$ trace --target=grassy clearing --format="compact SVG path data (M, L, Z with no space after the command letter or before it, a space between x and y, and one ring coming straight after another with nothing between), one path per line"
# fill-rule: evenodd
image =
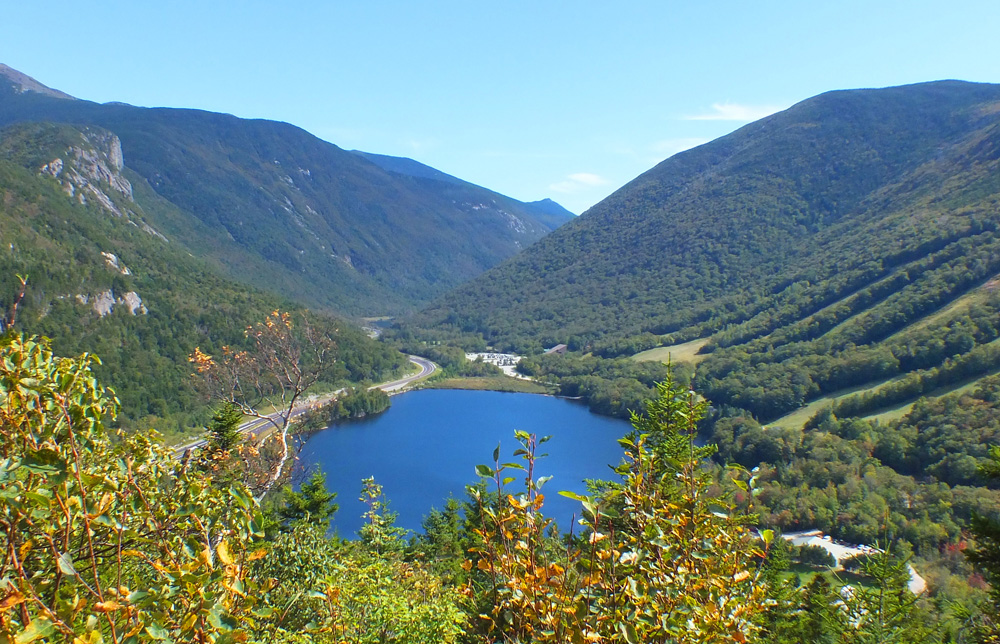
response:
M787 580L797 576L800 586L804 587L811 583L815 577L820 575L825 576L832 587L838 590L845 586L859 586L874 589L873 579L853 572L842 570L835 571L828 567L819 567L796 563L792 563L781 576L782 580Z
M923 395L922 397L935 398L952 394L960 395L974 391L982 379L1000 374L1000 370L992 373L967 379L959 382L939 387ZM877 420L883 423L898 420L910 412L917 399L888 408L873 414L863 417L867 420Z
M544 394L552 393L552 388L533 381L512 378L505 376L493 376L489 377L448 378L439 379L426 383L425 388L503 391L508 392Z
M897 376L890 379L879 382L873 385L863 385L856 387L839 390L816 399L788 414L767 424L769 426L800 429L817 411L844 398L855 394L876 391L888 384L904 376Z
M946 322L948 318L964 313L975 304L985 301L997 287L997 281L1000 280L1000 275L992 277L979 286L975 287L937 310L913 322L895 333L886 340L888 340L905 332L921 329L933 324Z
M864 386L841 390L814 400L800 408L768 424L767 426L799 429L822 408L851 395L868 392L874 392L906 375L905 374L868 386ZM939 387L919 397L863 417L867 420L885 423L898 420L910 412L915 402L921 397L935 398L951 394L960 394L973 391L981 379L1000 374L998 371L982 376L974 377L955 383Z
M699 355L698 351L708 342L708 338L702 338L684 343L665 347L659 347L635 354L632 359L639 362L652 361L665 363L669 360L675 363L684 363L696 365L708 356L703 354Z

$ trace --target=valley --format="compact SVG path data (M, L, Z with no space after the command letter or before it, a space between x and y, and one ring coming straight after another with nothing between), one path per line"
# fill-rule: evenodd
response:
M224 597L203 616L194 598L161 630L136 630L162 641L199 629L258 629L269 642L322 633L342 615L341 596L419 589L391 609L393 617L434 603L432 627L495 641L522 626L526 641L647 641L625 627L583 626L560 640L529 620L636 623L616 611L678 597L688 616L676 626L803 641L804 621L820 613L848 641L885 597L893 598L898 641L950 642L964 636L962 615L985 615L995 606L1000 489L1000 85L941 81L878 89L829 91L669 157L577 217L551 199L519 201L407 158L343 149L285 122L80 100L0 65L0 310L9 552L47 569L16 588L0 579L0 635L17 607L84 623L84 606L59 589L85 570L132 574L80 534L151 548L132 584L157 579L167 597ZM874 546L854 563L852 592L779 536L820 530L832 540ZM299 437L263 430L243 413L303 415ZM160 610L155 589L112 595L143 610ZM108 637L124 630L102 597ZM904 589L914 567L926 583L917 597ZM63 541L47 540L33 517L43 515ZM304 618L284 632L290 606L301 607Z

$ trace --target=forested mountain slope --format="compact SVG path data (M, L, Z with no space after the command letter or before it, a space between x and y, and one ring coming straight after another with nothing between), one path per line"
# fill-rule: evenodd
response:
M532 248L441 299L407 328L419 338L422 327L439 337L480 335L492 344L531 353L557 343L603 358L624 357L659 346L664 360L673 346L688 342L674 358L695 352L695 386L719 407L749 412L761 421L772 421L824 396L838 399L833 411L840 418L870 414L945 387L1000 370L1000 296L996 291L1000 266L1000 86L947 81L879 90L840 91L821 95L660 164ZM622 376L602 383L582 373L570 356L526 363L534 374L561 381L564 394L587 396L599 409L619 413L636 406L635 385Z
M877 90L838 91L820 95L719 139L665 160L532 248L437 301L416 322L427 327L449 323L499 344L552 344L576 338L581 345L606 337L626 337L649 331L660 336L707 320L706 335L788 302L814 301L806 314L869 285L897 267L919 259L959 239L991 229L997 221L995 199L999 191L996 169L1000 91L999 86L948 81Z
M8 67L0 76L0 125L31 120L98 126L119 136L135 188L135 199L144 206L152 225L240 281L281 293L305 304L353 315L393 313L409 309L482 272L548 233L555 224L547 214L537 218L526 205L464 182L460 200L444 182L419 180L393 172L288 124L193 110L139 108L119 103L99 104L41 93Z
M139 202L117 136L100 128L44 124L20 124L0 130L0 309L7 311L20 285L15 275L27 275L26 298L17 314L17 330L49 336L62 355L96 352L104 363L94 369L122 400L125 424L138 420L170 432L192 429L205 420L205 401L194 392L187 356L197 346L214 355L225 345L243 346L243 330L276 308L289 306L288 301L219 277L208 263L192 256L187 248L148 223L152 218ZM406 364L404 355L368 339L361 331L331 319L316 319L316 324L335 325L340 361L326 376L331 382L386 378Z

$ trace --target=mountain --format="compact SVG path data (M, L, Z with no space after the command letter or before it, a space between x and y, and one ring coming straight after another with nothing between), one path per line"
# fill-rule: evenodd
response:
M541 200L527 203L526 205L532 208L532 209L540 219L548 218L554 229L571 220L576 217L576 215L551 199L547 198Z
M120 138L126 176L134 187L134 200L142 205L149 225L215 266L228 277L281 294L310 306L353 315L395 313L410 309L489 268L550 232L554 221L547 213L538 219L527 206L464 182L432 181L386 169L368 159L321 140L292 125L194 110L135 107L118 103L100 104L68 98L7 67L0 69L0 125L24 122L49 122L98 127Z
M19 287L17 275L27 276L26 298L17 312L17 330L50 337L58 355L97 354L103 362L94 368L104 385L113 387L122 404L121 422L127 426L154 427L175 436L207 421L205 400L195 391L187 358L196 346L216 355L223 345L239 347L245 344L244 329L276 308L292 308L286 300L219 276L213 265L192 255L188 249L149 223L156 219L141 203L143 194L123 161L121 142L115 134L96 127L25 123L0 129L0 310L7 311ZM406 362L401 354L367 338L359 329L328 318L316 318L316 325L335 325L340 359L329 375L330 381L358 381L392 375Z
M56 98L62 99L75 100L72 96L46 86L29 76L4 64L0 63L0 77L4 78L8 81L15 92L21 93L30 92Z
M553 230L573 219L576 215L549 198L533 202L523 202L485 189L408 158L353 151L357 154L369 160L388 172L413 178L433 189L435 182L450 184L449 186L437 186L437 189L445 192L456 202L488 202L520 217L537 220L549 229Z
M478 334L494 345L532 352L560 343L601 357L624 356L660 346L697 364L696 384L715 403L746 409L762 420L773 420L811 401L861 387L869 400L842 414L864 413L948 383L1000 368L1000 354L996 354L1000 240L1000 86L946 81L883 89L836 91L814 97L719 139L666 160L529 249L443 297L413 319L409 328L445 335Z
M464 325L502 342L516 336L541 336L553 343L579 334L590 337L641 332L677 315L677 307L714 306L751 290L758 298L810 277L821 278L890 256L913 235L898 241L890 235L921 224L927 237L957 236L967 223L954 217L939 221L940 210L915 207L930 190L945 186L950 193L992 190L995 177L981 169L967 180L977 185L954 186L941 164L964 147L990 145L998 119L993 107L1000 98L1000 86L945 82L881 90L842 91L822 95L660 163L527 251L440 299L421 320L458 316ZM909 209L908 222L896 221ZM888 227L882 235L867 234Z

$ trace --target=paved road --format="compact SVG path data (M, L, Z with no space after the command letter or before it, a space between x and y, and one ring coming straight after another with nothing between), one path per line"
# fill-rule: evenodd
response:
M370 389L379 388L388 393L398 392L417 380L425 378L431 375L437 368L436 364L422 357L410 355L408 360L420 367L421 371L417 374L406 377L398 380L385 383L371 387Z
M390 394L399 392L418 380L428 377L438 369L436 364L422 357L410 355L408 360L420 367L420 372L400 379L372 386L369 390L378 388ZM331 393L301 402L292 412L292 418L296 417L316 406L326 404L345 390L340 389ZM249 437L254 437L257 433L275 427L267 418L256 418L240 425L239 432ZM206 445L206 439L201 439L176 447L175 451L179 456L191 449L200 449ZM269 417L277 418L277 414L273 414Z

